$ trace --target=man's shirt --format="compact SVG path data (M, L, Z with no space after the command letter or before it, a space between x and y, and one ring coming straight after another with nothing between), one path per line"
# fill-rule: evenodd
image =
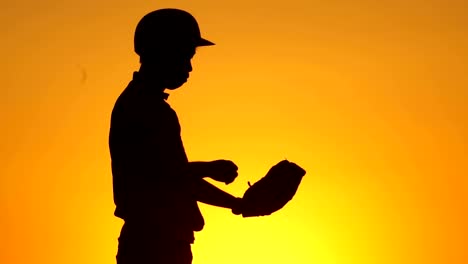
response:
M197 180L188 173L188 161L181 138L179 121L175 112L166 101L168 95L159 90L144 83L139 76L139 72L135 72L133 79L117 100L112 112L109 142L112 164L114 199L116 206L115 215L129 222L144 225L149 225L165 236L186 240L193 240L193 231L201 230L203 226L203 220L192 191L193 181Z

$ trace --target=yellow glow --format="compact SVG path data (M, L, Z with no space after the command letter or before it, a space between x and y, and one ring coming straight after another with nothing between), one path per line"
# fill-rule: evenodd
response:
M270 166L286 157L304 167L308 172L295 198L283 210L268 217L249 219L233 216L229 211L201 205L207 223L204 230L196 234L193 264L263 264L388 264L468 263L468 216L468 141L468 76L466 72L468 57L467 2L452 0L412 1L323 1L307 0L277 1L142 1L86 1L22 0L3 3L0 17L2 90L0 102L1 131L0 166L0 264L114 263L121 221L113 216L112 185L107 141L110 113L115 100L139 66L137 56L132 52L133 30L140 17L151 10L163 7L175 7L188 10L198 19L203 35L218 45L199 49L193 61L194 70L188 84L171 94L169 101L179 115L185 147L190 160L232 159L239 167L239 177L232 185L219 187L240 197L247 187L247 181L254 182L264 175Z

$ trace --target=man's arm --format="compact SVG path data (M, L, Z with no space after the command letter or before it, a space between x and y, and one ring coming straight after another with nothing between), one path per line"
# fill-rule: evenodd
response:
M189 165L189 169L191 176L201 179L208 176L206 173L207 169L207 166L208 162L202 161L192 161L187 165Z
M209 177L215 180L220 182L224 182L225 184L229 184L234 181L238 174L237 172L238 168L232 161L220 159L221 160L217 160L206 162L199 161L193 162L189 162L188 166L189 172L191 176L196 178L201 179L205 177Z
M241 199L235 197L230 194L223 191L206 181L202 179L196 179L194 185L194 193L197 201L207 204L224 208L235 209L239 207Z

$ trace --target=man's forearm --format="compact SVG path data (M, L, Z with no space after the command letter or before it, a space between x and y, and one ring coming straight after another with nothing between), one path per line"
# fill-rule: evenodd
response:
M225 192L213 185L206 181L202 179L197 179L194 187L195 187L194 193L197 200L198 201L215 206L227 208L233 209L231 208L236 207L239 202L239 198L237 198L228 193Z
M191 175L197 178L201 179L205 177L207 177L206 172L206 167L207 162L201 161L191 161L193 162L189 162L188 166L189 172Z

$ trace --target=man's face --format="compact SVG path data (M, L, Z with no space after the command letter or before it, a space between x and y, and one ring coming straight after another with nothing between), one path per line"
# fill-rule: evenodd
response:
M192 70L191 60L195 54L195 47L191 48L186 48L174 49L173 51L169 51L162 56L161 61L160 73L159 74L163 82L165 88L172 90L176 89L182 86L189 79L189 74Z

